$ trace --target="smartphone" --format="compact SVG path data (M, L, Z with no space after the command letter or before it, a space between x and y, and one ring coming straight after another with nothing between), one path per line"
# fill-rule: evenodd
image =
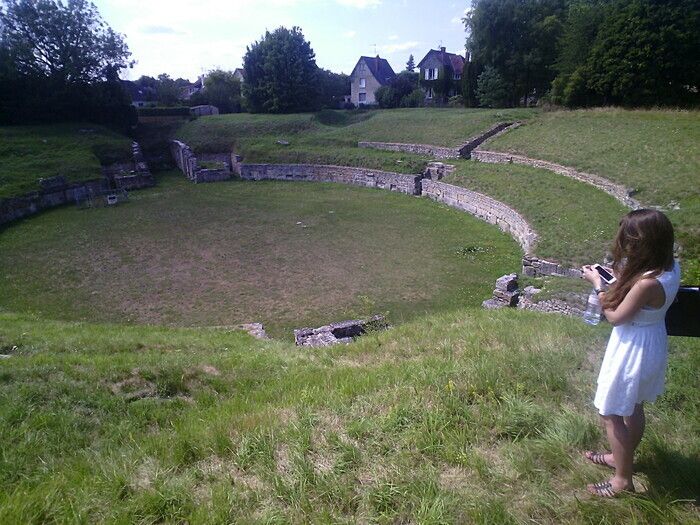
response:
M596 270L604 281L608 284L612 284L616 282L616 278L605 268L598 264L595 264L591 267Z

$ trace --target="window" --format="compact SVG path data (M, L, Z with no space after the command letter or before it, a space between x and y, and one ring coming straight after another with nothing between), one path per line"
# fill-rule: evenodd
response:
M461 78L461 73L455 73L454 75L454 79L456 80L460 80Z
M428 99L432 99L434 94L433 92L433 88L432 87L428 89L427 97Z
M366 86L366 79L364 78L360 78L359 85L360 88L365 88Z
M433 80L437 79L438 75L438 71L437 68L429 68L425 70L425 79L428 80Z
M366 93L359 93L359 102L366 102Z

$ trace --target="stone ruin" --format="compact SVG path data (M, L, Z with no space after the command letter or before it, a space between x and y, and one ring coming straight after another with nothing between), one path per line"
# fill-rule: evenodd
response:
M257 339L269 339L265 330L262 323L244 323L246 324L239 325L238 328L246 332L253 337Z
M487 309L497 309L505 307L517 307L517 308L577 317L582 317L586 306L587 294L569 293L566 300L551 298L535 302L532 298L542 290L529 285L521 292L518 286L518 275L513 273L500 277L496 282L496 287L493 292L492 298L485 300L481 306Z
M352 320L334 323L316 328L303 328L294 330L295 342L297 346L319 347L324 346L329 346L342 343L347 344L353 341L357 337L364 335L371 330L383 330L388 328L385 318L379 314L366 319Z
M496 280L496 287L493 291L493 295L491 299L485 300L482 304L483 307L489 309L496 309L506 307L516 307L518 304L520 293L518 286L518 278L516 273L504 275Z
M456 170L455 166L450 164L446 164L438 161L428 162L423 173L423 177L428 179L435 180L441 180L445 176L452 174Z

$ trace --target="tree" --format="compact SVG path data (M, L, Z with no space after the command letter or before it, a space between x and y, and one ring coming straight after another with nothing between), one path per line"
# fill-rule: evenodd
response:
M157 88L156 86L158 103L164 106L173 106L177 104L181 97L181 91L176 82L167 73L158 74L157 83Z
M262 39L248 46L244 59L245 81L243 85L243 93L251 112L279 113L314 110L318 108L320 91L319 80L319 69L315 61L315 55L310 43L306 41L300 28L295 26L290 30L281 26L272 33L266 32Z
M558 50L558 56L555 66L558 74L552 85L552 102L574 107L602 104L643 105L691 105L699 103L697 90L700 85L700 61L696 50L700 47L700 7L695 0L669 0L662 2L652 2L648 0L576 0L569 8Z
M473 57L478 63L495 68L508 86L511 105L518 105L523 99L526 103L531 96L539 97L546 93L555 75L552 66L556 59L556 44L560 34L568 0L474 0L470 11L464 20L468 35L467 46L472 52Z
M350 94L350 79L348 75L342 73L338 74L329 70L319 69L320 96L319 101L321 107L328 108L339 108L345 96Z
M647 0L616 0L601 24L586 64L590 72L588 86L608 103L638 106L642 105L667 104L673 105L698 103L698 89L700 85L700 30L700 4L695 0L666 0L662 2L654 2Z
M494 108L507 106L509 98L509 92L507 84L496 69L491 66L487 66L479 76L477 82L477 97L481 106Z
M70 0L66 3L56 0L6 0L4 9L0 8L0 61L6 65L0 68L0 79L5 95L1 103L0 120L7 123L48 122L59 120L86 120L115 126L124 129L136 121L135 111L119 81L119 71L132 65L131 55L121 35L113 31L101 18L95 6L85 0Z
M105 24L94 5L86 0L69 0L66 4L52 0L5 0L6 10L0 13L0 24L3 44L8 49L14 60L19 74L30 76L42 76L64 84L80 82L87 83L107 79L108 71L119 71L134 64L128 59L131 55L121 35L115 32Z
M380 87L375 93L375 97L380 107L384 108L413 107L417 105L415 101L415 95L411 98L412 93L418 88L418 74L405 71L393 77L387 86Z
M221 113L236 113L241 111L241 83L234 75L232 71L214 70L209 73L205 78L202 93L206 99L206 103L216 106Z
M414 72L416 66L415 65L415 61L414 57L411 53L408 60L406 64L406 70L410 72Z

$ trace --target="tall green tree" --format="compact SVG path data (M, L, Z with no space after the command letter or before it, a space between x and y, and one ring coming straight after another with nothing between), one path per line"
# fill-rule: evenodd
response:
M340 108L345 96L350 94L350 79L348 75L342 73L338 74L326 69L319 69L318 76L320 85L319 106L326 108Z
M555 74L552 67L556 59L556 44L562 29L562 22L566 12L567 0L473 0L471 10L464 20L467 31L467 47L472 53L473 59L481 64L495 68L506 83L510 92L509 103L516 106L521 100L527 102L530 96L537 98L547 92Z
M411 53L408 60L406 64L406 70L410 72L414 72L416 66L414 57Z
M698 88L700 84L700 30L700 4L694 0L667 0L663 1L645 0L577 0L570 5L559 47L556 67L558 74L552 85L553 102L573 107L606 104L617 104L633 106L666 105L698 105Z
M202 93L206 100L206 103L216 106L221 113L236 113L241 111L241 83L234 75L232 71L226 71L218 69L210 72L205 78Z
M163 73L157 76L157 84L156 88L158 101L159 105L166 106L173 106L177 104L181 97L181 93L180 88L175 80L170 77L167 73Z
M319 82L319 69L315 60L315 55L310 43L305 40L301 29L295 26L291 30L281 27L272 32L266 32L262 39L248 46L244 59L245 81L243 85L243 93L250 110L254 112L281 113L316 110L319 106L320 87Z
M118 75L121 70L132 65L131 55L122 36L112 30L102 19L96 7L86 0L69 0L65 3L58 0L6 0L0 7L0 57L6 65L0 68L0 82L5 96L0 98L0 120L4 122L41 122L60 120L90 120L125 128L135 121L135 112L120 84Z
M34 76L44 76L63 84L106 80L109 71L117 71L133 65L128 48L121 35L115 32L102 20L95 5L85 0L70 0L66 3L52 0L5 0L6 7L0 14L0 28L3 45L8 49L20 74Z
M697 103L700 84L700 3L696 0L618 0L609 11L601 24L587 63L590 74L587 85L608 103L629 105L680 104Z

